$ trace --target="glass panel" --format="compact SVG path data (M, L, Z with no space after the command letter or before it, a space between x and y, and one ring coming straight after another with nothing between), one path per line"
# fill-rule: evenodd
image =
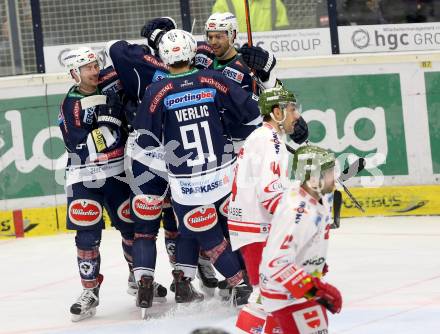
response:
M387 24L436 22L440 21L440 0L343 0L338 8L339 13L338 22L339 25L364 25Z
M1 0L0 3L0 76L13 75L12 58L12 50L10 40L10 35L8 17L6 4L6 0Z
M62 1L56 0L40 0L43 30L44 46L50 46L64 44L69 44L99 42L104 42L115 39L139 39L142 26L151 18L163 16L170 16L174 18L177 24L181 26L180 4L179 0L168 1L155 0L151 1L141 0L96 0L92 2L88 0Z
M298 29L322 27L328 26L327 9L327 5L326 0L262 0L258 1L249 1L252 30L254 32L262 31L279 30ZM225 12L229 11L234 13L238 19L240 32L246 32L246 23L243 0L216 0L212 1L200 0L190 0L191 14L191 18L196 19L194 31L195 34L203 34L203 27L205 22L212 12ZM324 17L324 23L320 23L320 17ZM275 8L276 14L272 15L272 8ZM229 9L229 3L234 7ZM273 15L275 18L275 24L273 24Z
M0 0L0 76L34 73L37 71L36 67L31 9L30 0L20 0L14 1Z

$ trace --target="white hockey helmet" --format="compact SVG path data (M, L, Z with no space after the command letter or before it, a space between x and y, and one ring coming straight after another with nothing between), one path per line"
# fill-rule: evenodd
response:
M172 29L163 35L163 36L159 43L159 55L161 59L164 63L168 65L172 65L178 62L183 61L187 61L192 62L195 57L197 48L197 43L193 36L189 33L185 31L178 29Z
M66 54L62 61L68 72L70 74L72 70L80 77L80 67L86 65L95 61L99 63L99 59L97 54L89 47L82 47L71 51Z
M229 39L230 44L232 45L238 33L238 26L237 19L234 14L229 12L221 13L218 12L211 15L208 19L205 24L205 36L207 36L208 32L214 32L223 31L227 32L227 35ZM234 33L235 30L235 35Z

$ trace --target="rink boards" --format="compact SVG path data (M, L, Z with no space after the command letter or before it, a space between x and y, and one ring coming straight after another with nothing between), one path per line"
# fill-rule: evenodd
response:
M360 156L367 158L367 169L359 176L346 183L366 209L365 215L440 215L440 53L419 53L379 54L279 59L276 71L286 86L295 91L310 129L310 142L336 152L340 163L345 165ZM64 231L65 220L64 169L66 158L62 137L58 125L59 104L71 83L65 74L47 74L0 78L0 238L51 234ZM343 216L357 216L362 214L344 197Z
M363 207L365 209L365 213L360 212L353 204L351 200L343 192L343 204L341 212L341 217L382 216L395 216L440 215L440 185L433 185L429 186L407 186L372 188L351 188L353 194ZM29 208L10 211L0 211L0 238L23 237L49 235L67 231L65 227L66 213L66 205L60 205L55 207L37 208ZM105 213L104 218L107 227L109 227L109 219ZM413 223L417 223L416 216Z

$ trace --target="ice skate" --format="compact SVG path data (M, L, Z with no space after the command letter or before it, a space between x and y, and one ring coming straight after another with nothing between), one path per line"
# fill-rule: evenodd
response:
M84 288L82 293L75 303L71 306L70 311L72 316L71 317L72 322L77 322L90 317L94 316L96 313L96 308L99 304L99 292L100 286L103 280L103 275L99 274L98 279L98 285L94 288Z
M136 297L136 306L141 308L141 313L142 319L146 319L147 315L146 310L152 306L154 294L154 284L153 277L144 275L141 279L138 284L138 289Z
M189 278L185 278L183 271L179 270L173 270L172 273L174 278L175 290L175 299L176 303L181 303L200 302L204 300L204 295L196 290L191 283L191 281Z
M128 294L134 296L136 296L138 290L138 286L135 279L134 274L135 273L131 272L129 274L127 285L128 283L127 292Z
M156 282L153 282L154 294L153 301L155 302L164 303L167 301L166 297L167 293L167 289L163 286L160 284Z
M163 286L157 282L153 282L154 292L153 302L157 302L162 303L166 302L167 289ZM130 273L128 280L128 284L127 293L131 295L136 296L138 292L138 286L136 282L135 283L135 278L133 273Z
M247 304L250 296L253 290L252 286L245 282L243 282L233 287L228 284L227 280L224 280L218 283L219 290L219 294L223 301L229 302L234 306L239 306Z
M197 276L199 279L199 286L202 291L208 296L213 297L215 293L215 289L217 288L218 284L218 279L216 278L215 271L209 259L203 257L199 257Z

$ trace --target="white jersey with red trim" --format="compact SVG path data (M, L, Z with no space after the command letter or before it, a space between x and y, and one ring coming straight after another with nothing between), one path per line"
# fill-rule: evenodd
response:
M228 225L231 243L233 250L255 242L264 242L268 234L272 215L278 204L283 190L287 185L288 181L287 177L288 153L284 143L273 126L268 123L264 122L262 126L254 131L246 140L238 155L233 185L228 208Z
M331 220L333 200L333 193L323 196L319 203L302 188L293 185L284 193L272 220L272 225L263 254L260 266L260 290L264 309L268 312L278 310L293 304L305 302L305 298L295 299L281 283L288 276L302 267L305 272L320 278L326 260Z

